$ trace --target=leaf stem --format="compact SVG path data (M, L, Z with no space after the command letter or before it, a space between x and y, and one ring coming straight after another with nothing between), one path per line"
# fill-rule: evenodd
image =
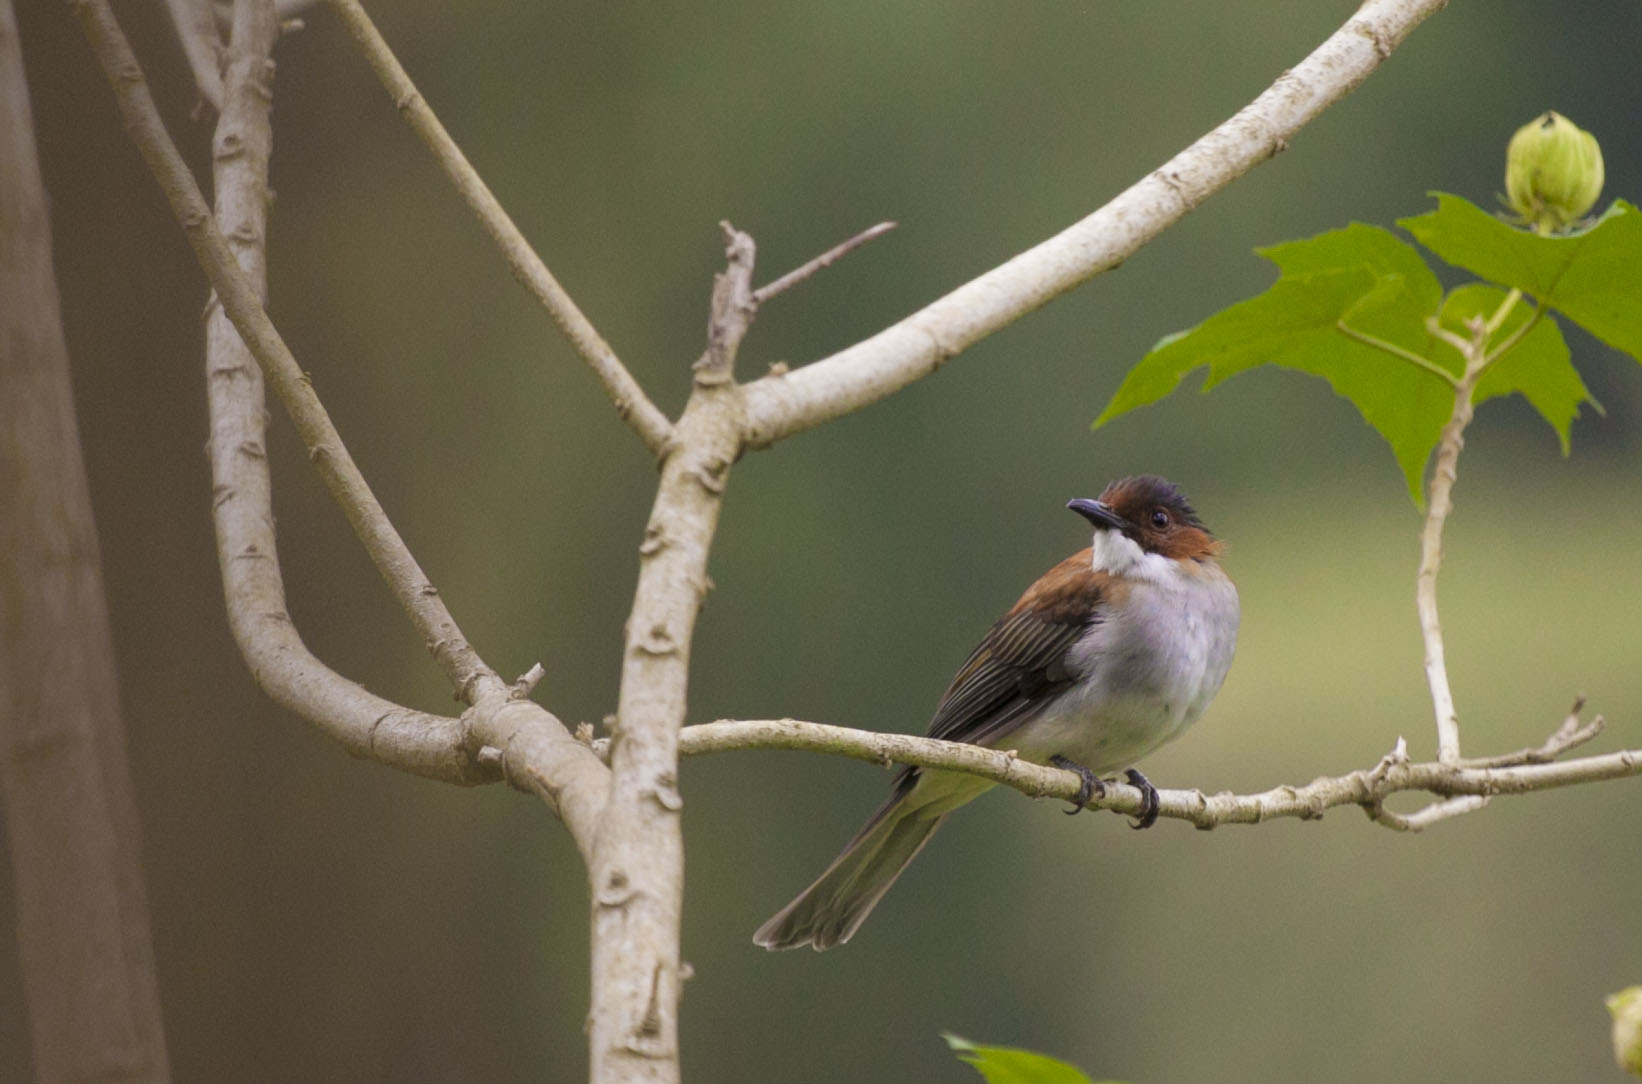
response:
M1484 329L1486 335L1490 337L1497 331L1516 304L1523 296L1521 289L1513 287L1496 311L1485 324Z
M1390 342L1350 327L1342 320L1336 320L1336 329L1348 337L1407 362L1440 378L1451 387L1457 387L1459 380L1455 375L1437 363L1421 355Z
M1484 367L1490 366L1519 343L1536 327L1543 317L1545 311L1543 307L1536 307L1530 318L1526 321L1494 349L1485 354L1482 361ZM1485 327L1485 333L1491 335L1497 328L1496 320L1491 319ZM1508 296L1506 302L1496 314L1496 318L1507 310L1507 306L1511 304L1513 297ZM1513 290L1513 295L1520 297L1520 291Z

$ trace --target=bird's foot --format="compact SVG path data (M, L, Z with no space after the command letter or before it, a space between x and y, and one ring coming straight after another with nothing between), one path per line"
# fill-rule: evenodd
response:
M1058 754L1050 758L1050 765L1078 774L1081 782L1079 790L1073 801L1073 808L1065 811L1068 815L1074 815L1084 809L1091 800L1105 796L1105 786L1087 767Z
M1150 828L1158 819L1160 804L1159 793L1153 784L1137 769L1131 768L1126 771L1125 776L1129 783L1141 790L1143 799L1141 815L1130 827L1136 829Z

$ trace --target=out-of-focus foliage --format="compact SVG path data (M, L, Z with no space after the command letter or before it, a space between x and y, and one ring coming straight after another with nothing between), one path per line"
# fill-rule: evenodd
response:
M1037 1052L1017 1048L980 1045L948 1032L944 1037L959 1059L975 1067L988 1084L1092 1084L1089 1077L1073 1065Z
M1604 1001L1612 1018L1612 1041L1615 1061L1620 1068L1642 1079L1642 986L1632 986L1608 996Z
M916 733L973 643L1041 569L1087 541L1063 503L1124 474L1155 470L1182 483L1228 548L1245 607L1238 661L1208 717L1142 766L1159 786L1258 789L1371 764L1404 734L1416 756L1433 748L1412 597L1418 526L1375 433L1320 382L1281 372L1163 401L1090 434L1087 422L1156 339L1267 285L1253 245L1407 213L1410 192L1492 193L1513 126L1553 105L1602 137L1610 191L1642 192L1642 83L1634 74L1642 8L1630 0L1454 2L1291 146L1126 263L871 409L736 464L711 565L714 590L692 649L691 719L786 716ZM1418 836L1393 835L1355 814L1201 834L1167 823L1146 832L998 792L953 819L857 940L836 953L768 955L749 944L752 927L803 883L880 799L887 775L856 762L763 752L686 763L686 1078L721 1082L975 1080L930 1044L942 1029L1046 1051L1126 1081L1597 1080L1614 1072L1595 1003L1642 974L1642 854L1632 844L1642 787L1621 782L1515 799ZM765 282L876 220L902 226L762 311L738 363L743 376L814 359L872 332L1091 210L1244 104L1351 14L1353 4L1293 0L1169 0L1157 3L473 3L372 3L372 13L431 103L613 347L669 411L687 395L726 217L755 235ZM583 1081L588 895L576 852L537 802L496 788L460 792L352 761L257 695L230 643L215 581L200 353L201 275L129 143L65 6L23 2L19 14L56 231L56 257L121 664L172 1063L183 1081ZM572 724L609 713L655 470L585 371L512 279L322 5L277 50L271 309L389 510L483 655L508 674L545 664L537 696ZM1440 591L1466 752L1481 755L1539 742L1581 690L1611 722L1599 748L1638 744L1642 368L1576 331L1568 344L1607 417L1581 413L1571 458L1520 398L1482 412L1468 436ZM278 417L270 446L287 588L305 639L328 663L380 693L449 712L449 694ZM161 104L198 167L209 168L209 120L194 121L179 48L150 5L124 6ZM26 1079L13 952L0 936L0 1079Z

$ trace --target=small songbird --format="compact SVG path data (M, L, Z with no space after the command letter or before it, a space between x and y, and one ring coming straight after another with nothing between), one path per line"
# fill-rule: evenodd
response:
M1097 776L1123 769L1148 800L1137 828L1156 820L1157 792L1132 764L1181 733L1200 716L1221 686L1232 661L1240 612L1236 589L1217 561L1221 548L1179 489L1158 476L1141 476L1112 482L1098 500L1076 499L1067 505L1094 525L1092 545L1058 564L1037 580L991 629L951 681L927 730L930 737L1016 751L1023 759L1076 771L1084 780L1073 813L1104 790ZM897 777L891 795L818 879L756 931L754 943L776 951L809 944L819 951L847 941L949 813L994 786L991 781L960 773L906 767Z

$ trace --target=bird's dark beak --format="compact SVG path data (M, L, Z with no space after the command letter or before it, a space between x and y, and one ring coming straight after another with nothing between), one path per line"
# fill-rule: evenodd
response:
M1083 516L1097 528L1103 529L1121 530L1127 525L1108 505L1098 500L1078 498L1068 502L1067 508Z

